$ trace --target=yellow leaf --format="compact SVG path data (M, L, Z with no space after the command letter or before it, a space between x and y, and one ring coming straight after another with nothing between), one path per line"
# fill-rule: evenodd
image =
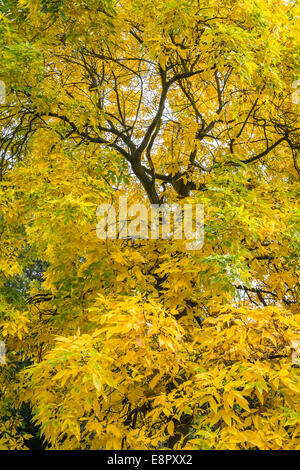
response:
M168 424L167 428L169 435L173 436L174 434L174 422L172 421L171 420Z

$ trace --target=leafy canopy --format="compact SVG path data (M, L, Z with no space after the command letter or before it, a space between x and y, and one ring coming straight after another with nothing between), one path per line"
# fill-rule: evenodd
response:
M292 98L293 84L299 77L299 6L282 0L183 0L18 0L7 0L0 3L0 78L6 85L6 103L0 107L0 236L0 337L6 346L6 364L0 366L0 449L28 448L40 434L47 449L299 449L299 333L298 292L299 212L297 201L299 170L299 106ZM119 196L127 196L128 204L197 203L205 206L205 244L200 251L186 251L186 240L99 240L96 235L96 207L103 202L117 204Z

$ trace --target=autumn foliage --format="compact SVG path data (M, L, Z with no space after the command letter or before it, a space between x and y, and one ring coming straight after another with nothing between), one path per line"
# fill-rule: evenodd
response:
M299 78L299 7L295 1L273 0L52 0L6 0L0 4L0 78L6 85L6 101L0 107L0 339L5 345L5 364L0 364L0 449L27 449L36 441L46 449L300 449L300 366L299 257L299 94L293 85ZM200 250L186 251L186 240L97 239L97 206L102 203L117 204L119 196L126 196L130 204L203 203L205 211L204 245Z

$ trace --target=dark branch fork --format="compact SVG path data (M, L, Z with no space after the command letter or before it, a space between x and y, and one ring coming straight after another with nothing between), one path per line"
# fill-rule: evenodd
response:
M225 75L221 76L216 62L206 68L197 68L199 57L189 63L177 52L177 61L169 60L165 67L143 56L130 56L120 48L120 55L115 58L110 46L105 43L98 52L92 48L82 47L80 51L69 55L53 53L53 56L57 57L64 63L77 65L83 69L83 75L88 81L90 90L99 94L102 86L106 86L110 76L117 107L116 112L112 113L105 109L103 98L99 97L97 105L107 124L100 123L95 130L89 125L88 118L85 126L80 130L76 124L76 119L71 120L62 110L53 110L43 113L36 113L28 108L20 118L20 124L16 128L12 139L23 129L22 124L26 115L31 116L28 122L28 127L17 150L22 150L27 140L34 132L34 124L38 118L43 119L43 124L47 126L47 117L59 119L69 126L68 136L72 135L86 142L107 146L114 149L127 160L136 176L144 188L151 203L158 204L162 202L156 187L157 180L171 185L180 197L185 197L193 190L205 190L205 184L197 185L193 180L194 171L211 172L218 166L213 157L213 165L207 166L197 161L197 151L196 146L191 152L187 169L174 175L155 170L151 153L159 137L169 92L173 85L178 87L193 110L198 127L194 140L203 141L208 138L215 142L221 137L213 131L225 123L221 115L230 100L231 92L225 99L225 90L234 68L229 63L225 68ZM280 129L281 137L271 143L266 131L266 124L257 115L262 88L236 134L230 138L229 146L232 154L235 146L249 124L256 125L257 130L261 126L265 137L266 148L245 159L227 159L225 165L238 167L262 160L277 147L285 143L291 150L295 168L299 173L298 156L299 147L294 143L287 129ZM134 137L134 130L141 117L140 113L145 93L143 89L146 73L156 70L160 79L160 93L158 105L154 115L145 129L144 135L138 144ZM209 70L213 72L217 107L215 111L219 118L206 123L193 92L191 79ZM126 108L126 101L120 87L118 78L114 66L138 80L140 89L134 117L131 123L127 123ZM137 25L133 25L130 33L140 46L143 42L143 30ZM2 138L0 144L5 151L10 144L7 139ZM227 120L227 127L232 124L232 129L240 124L232 120ZM26 97L30 109L31 98L29 92ZM97 65L100 61L102 70L97 71ZM185 45L181 42L180 49L185 50ZM66 94L73 98L72 94L66 89ZM170 38L174 45L175 37L171 35ZM130 64L138 64L137 68ZM252 115L253 122L249 123Z

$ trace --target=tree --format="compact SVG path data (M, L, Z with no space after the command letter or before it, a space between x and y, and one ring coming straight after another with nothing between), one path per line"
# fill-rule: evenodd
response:
M28 405L48 448L61 449L299 449L299 346L298 281L299 215L297 201L299 170L299 105L292 99L294 82L299 78L299 8L295 2L210 0L204 3L194 0L102 0L10 0L1 5L0 79L6 83L6 103L0 107L1 205L0 335L6 346L6 364L1 367L0 447L10 449L27 447L29 422L22 411ZM102 203L116 204L121 195L131 204L203 204L205 209L205 242L202 250L186 251L186 240L98 239L96 235L96 207Z

